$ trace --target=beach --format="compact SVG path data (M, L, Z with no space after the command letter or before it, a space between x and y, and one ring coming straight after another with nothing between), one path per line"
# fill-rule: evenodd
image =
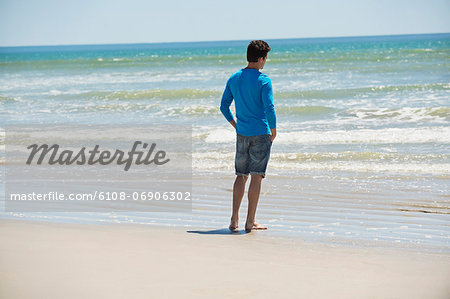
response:
M219 112L220 99L228 77L246 65L245 51L248 41L242 41L18 47L0 47L0 229L1 245L0 298L212 298L450 298L450 96L449 73L450 33L410 35L267 40L272 48L263 71L272 79L277 120L277 137L273 144L256 216L257 221L269 227L268 231L231 235L227 228L230 220L236 133ZM54 168L16 163L27 153L27 146L45 142L76 153L100 144L100 150L131 151L133 144L157 144L156 149L167 153L172 162L153 168L133 166L104 169L99 165L78 165L79 170L59 165ZM71 193L126 195L131 199L118 205L97 201L71 201L60 210L45 209L41 201L12 201L10 194L33 192L38 189L48 195L67 196ZM182 196L187 195L188 202L164 200L165 191ZM242 230L247 204L246 195L241 206L240 225ZM58 179L70 183L58 185Z
M333 246L306 242L290 238L266 237L263 231L246 234L230 234L225 230L203 230L141 226L137 225L99 225L57 224L29 221L2 220L0 227L1 247L1 266L0 293L2 298L209 298L432 298L447 298L450 294L450 258L448 254L425 253L414 251L401 251L389 249Z

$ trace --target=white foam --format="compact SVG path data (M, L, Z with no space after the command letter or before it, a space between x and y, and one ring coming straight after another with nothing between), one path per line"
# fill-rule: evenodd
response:
M450 127L434 127L430 128L396 128L374 129L346 130L318 131L301 131L284 133L280 131L277 137L277 142L283 144L291 144L295 143L302 144L377 144L414 143L450 143Z
M204 134L205 142L210 143L229 143L235 141L236 137L236 132L230 129L226 129L224 128L222 129L215 129Z
M309 131L298 131L284 132L279 130L277 137L276 142L280 144L313 144L317 145L332 144L385 144L408 143L450 143L450 127L440 126L441 127L417 128L395 128L373 129L337 130L323 131L314 130ZM201 135L206 143L228 143L235 141L235 132L227 129L214 129Z
M295 158L295 154L292 154L293 159L290 160L288 155L277 153L272 153L269 165L270 169L275 170L319 171L341 171L352 172L375 173L398 174L422 174L441 175L446 176L450 175L450 164L433 162L425 163L418 160L413 160L405 157L403 162L395 162L391 160L375 159L345 159L345 161L339 160L340 153L322 153L319 155L323 158L318 161L303 159L299 160ZM192 156L193 168L197 170L233 170L234 164L234 152L219 152L211 151L209 152L194 152ZM305 155L314 156L314 153Z
M103 86L106 84L117 87L118 84L156 83L172 82L204 82L220 75L217 71L180 72L175 70L168 70L164 72L147 71L137 72L115 72L101 73L99 72L80 75L76 74L54 75L48 74L44 76L22 76L12 79L7 76L0 76L0 92L16 90L22 93L25 90L35 95L37 91L42 90L48 94L48 90L69 90L75 87L87 91L92 91L91 85ZM89 89L85 89L85 85L89 85ZM220 86L220 90L223 91L223 86Z
M438 163L434 164L424 163L387 163L371 162L349 161L329 161L322 163L318 162L296 163L286 163L272 162L272 160L270 166L275 169L284 170L316 171L341 171L354 172L377 173L402 174L420 174L443 175L450 175L450 164L446 163Z
M428 121L446 123L450 118L447 107L424 107L420 108L410 107L405 107L396 109L386 108L375 108L371 109L361 108L355 108L346 110L347 117L354 120L355 116L358 120L373 121L377 123L385 122L394 123L392 122L403 123L409 122L414 123ZM346 119L345 115L341 115Z

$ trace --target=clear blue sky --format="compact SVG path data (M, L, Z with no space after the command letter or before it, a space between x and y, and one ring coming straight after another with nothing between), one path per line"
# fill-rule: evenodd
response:
M305 1L273 0L229 0L225 1L203 0L74 0L0 0L0 46L34 45L89 44L116 43L135 43L225 40L267 38L321 37L337 36L378 35L450 32L450 0L309 0Z

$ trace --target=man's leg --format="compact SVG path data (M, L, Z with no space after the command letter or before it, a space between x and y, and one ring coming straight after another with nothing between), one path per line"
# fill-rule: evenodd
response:
M245 228L246 231L250 231L253 229L267 229L267 228L255 222L255 217L257 206L259 199L261 184L263 177L262 175L252 174L251 176L251 180L248 192L248 210L246 223Z
M240 207L245 191L245 185L248 178L247 176L240 176L238 175L235 180L233 188L233 203L232 214L231 218L230 229L237 228L238 226L239 211Z

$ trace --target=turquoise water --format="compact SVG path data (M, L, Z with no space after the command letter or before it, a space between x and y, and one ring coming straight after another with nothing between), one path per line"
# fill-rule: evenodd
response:
M279 134L274 145L266 188L260 211L262 219L274 224L272 231L297 233L306 238L323 235L342 238L378 240L435 245L448 248L450 244L450 151L450 34L270 40L271 50L264 71L272 78ZM2 129L8 124L67 123L83 124L160 123L187 123L193 125L193 163L196 191L196 216L122 216L141 223L150 217L154 223L213 227L219 223L226 223L228 218L230 189L233 175L234 133L221 114L218 108L225 82L232 73L246 65L245 49L248 41L119 45L97 45L0 48L0 107ZM55 216L58 220L89 221L126 219L108 214L85 216ZM2 217L18 217L10 213L1 213ZM26 214L25 218L40 218L34 214ZM213 178L220 178L220 183L215 183Z

